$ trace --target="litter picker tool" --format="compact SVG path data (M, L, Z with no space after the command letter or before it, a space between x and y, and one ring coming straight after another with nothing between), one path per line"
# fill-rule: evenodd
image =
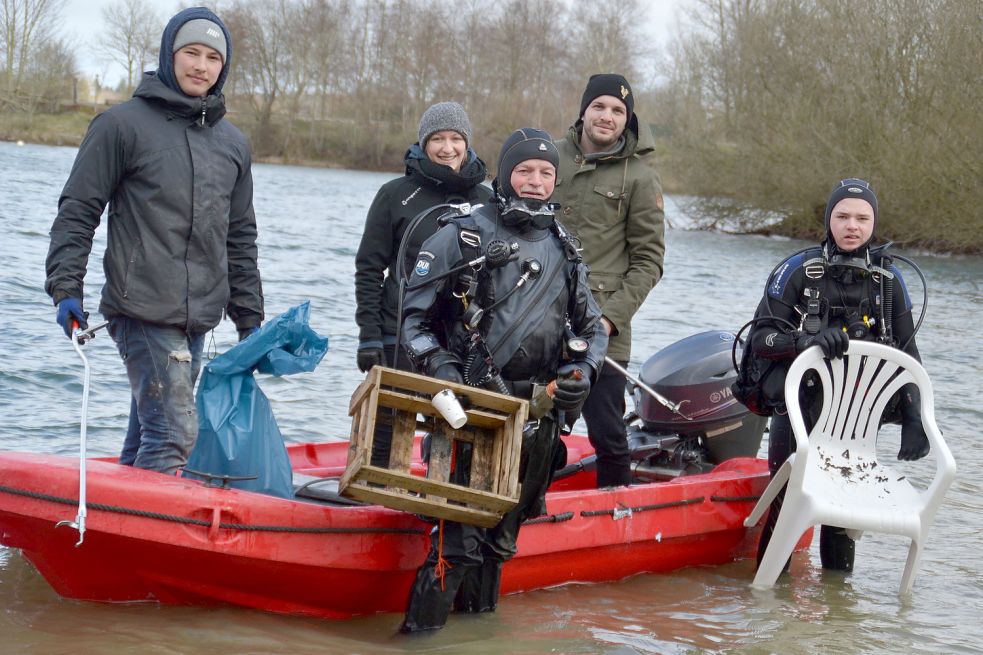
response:
M78 547L83 543L85 530L86 510L86 442L87 412L89 391L90 371L88 360L80 346L95 337L95 332L107 326L107 321L85 330L80 330L76 321L72 335L72 344L83 363L83 388L80 427L79 499L78 511L74 521L65 520L57 523L56 527L66 526L76 529L79 533L79 540L74 546Z

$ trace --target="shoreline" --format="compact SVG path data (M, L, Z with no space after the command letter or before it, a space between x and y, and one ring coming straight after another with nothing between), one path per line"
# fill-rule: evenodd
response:
M5 129L0 132L0 142L6 142L18 145L36 145L60 147L79 147L82 137L76 134L66 134L62 132L46 132L40 137L38 132ZM369 172L400 174L403 167L389 169L355 168L339 163L320 160L302 159L292 160L281 156L253 157L254 163L287 166L294 166L335 170L353 170ZM812 241L821 237L803 235L800 229L791 229L786 231L775 225L764 225L758 228L741 231L723 229L709 225L694 225L684 229L707 231L716 231L726 234L769 237L779 237ZM916 252L920 255L945 257L960 256L983 256L983 247L970 245L959 249L936 250L917 243L911 244L898 244L898 248ZM666 195L690 195L674 190ZM91 117L85 117L87 125Z

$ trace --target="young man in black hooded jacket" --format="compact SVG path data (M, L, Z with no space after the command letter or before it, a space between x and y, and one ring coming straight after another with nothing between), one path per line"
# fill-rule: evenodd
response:
M99 309L109 322L109 329L127 369L132 394L129 426L119 462L172 474L184 465L197 437L198 421L193 393L205 335L227 314L235 323L241 340L257 329L264 317L264 303L257 261L256 224L252 201L251 152L245 136L225 119L223 88L230 68L232 39L223 22L208 9L198 7L182 10L169 21L162 35L158 71L145 73L132 99L95 117L89 127L59 201L47 259L45 288L57 307L57 321L69 337L75 325L85 328L87 315L83 310L83 283L94 232L108 203L108 243L103 262L106 278Z
M608 341L600 311L587 285L587 271L571 238L555 219L551 199L559 157L549 133L527 127L512 133L502 147L495 183L496 202L456 219L425 242L418 254L405 301L402 343L418 369L435 378L470 384L529 398L534 384L557 380L553 409L525 427L520 463L521 492L518 504L495 527L488 529L447 521L433 532L430 555L418 572L401 631L412 632L442 628L452 607L467 612L493 611L496 606L502 565L514 555L521 521L541 514L554 468L565 464L565 450L559 438L559 426L583 405L604 359ZM482 265L469 266L479 252L486 258ZM569 348L572 336L583 348ZM451 565L441 574L443 561Z
M820 246L796 254L776 266L756 313L756 323L749 336L749 347L758 358L780 363L779 374L768 374L763 392L774 411L769 428L769 468L773 476L789 456L795 443L784 402L784 375L780 374L799 353L817 344L828 358L840 358L848 351L850 339L876 340L893 345L920 361L908 292L898 269L891 265L886 247L872 246L877 217L877 198L867 181L851 177L837 183L829 196L825 213L826 236ZM913 383L902 388L897 397L902 433L898 460L917 460L929 453L929 443L921 423L919 390ZM842 528L823 525L820 534L821 561L824 568L851 571L854 563L854 542ZM763 557L784 499L784 489L772 504L759 542L758 561ZM820 394L807 395L807 425L816 419ZM894 276L889 285L880 284L886 274ZM888 317L885 307L893 307ZM891 302L884 302L889 292Z

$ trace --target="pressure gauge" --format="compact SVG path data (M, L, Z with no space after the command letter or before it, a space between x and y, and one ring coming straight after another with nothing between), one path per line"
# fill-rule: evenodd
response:
M571 353L580 354L587 352L589 348L589 343L586 339L579 337L573 337L568 339L567 344L567 348Z

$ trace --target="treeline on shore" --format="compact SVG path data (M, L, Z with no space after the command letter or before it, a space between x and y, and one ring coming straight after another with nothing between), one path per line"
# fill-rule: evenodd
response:
M593 72L620 71L635 85L637 114L657 133L657 166L669 191L698 196L707 227L726 226L812 238L821 233L825 197L835 180L853 175L870 179L880 198L879 236L905 245L955 252L983 252L983 5L977 0L691 0L667 52L652 51L644 1L626 0L603 7L577 0L437 0L235 0L217 7L234 38L233 70L225 90L232 120L249 134L258 160L398 171L407 146L415 141L419 116L433 102L455 99L468 109L474 128L474 147L493 171L500 141L515 127L535 124L560 137L575 120L585 80ZM0 133L10 138L47 119L43 107L28 111L8 98L0 103ZM58 122L59 140L79 121ZM117 0L139 8L142 0Z

